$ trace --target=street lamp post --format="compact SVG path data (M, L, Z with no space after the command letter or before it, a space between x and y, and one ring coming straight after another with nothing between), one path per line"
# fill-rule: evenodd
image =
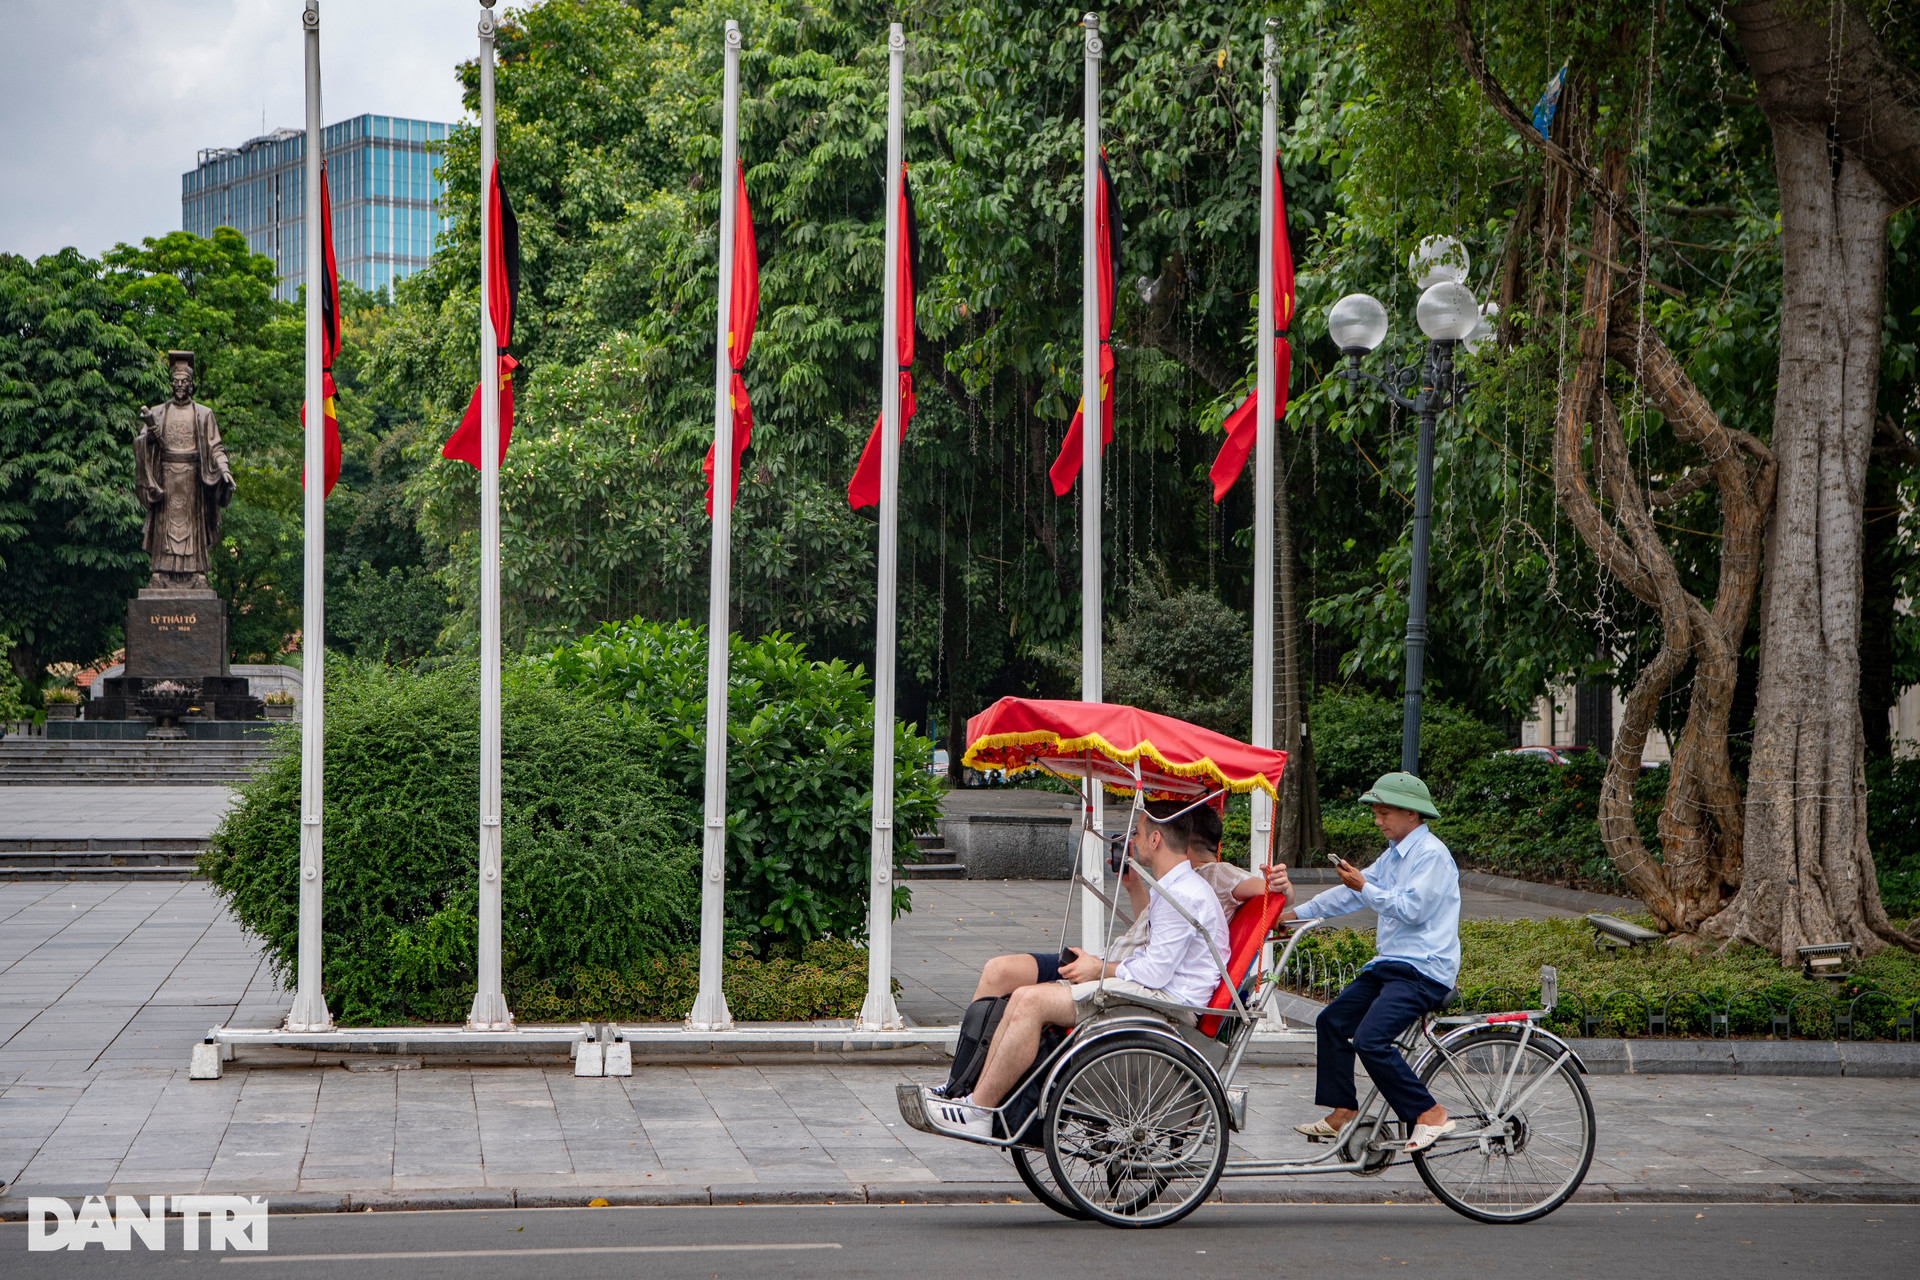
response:
M1389 322L1385 307L1372 296L1356 293L1341 298L1328 312L1328 332L1348 362L1337 374L1356 385L1363 379L1374 383L1396 404L1418 416L1419 425L1406 643L1402 771L1417 774L1424 661L1427 642L1427 600L1435 424L1439 412L1456 404L1469 387L1454 377L1454 349L1458 344L1478 345L1488 326L1464 280L1470 260L1463 245L1449 237L1424 240L1408 265L1423 291L1416 308L1417 322L1429 340L1422 360L1387 369L1384 379L1360 368L1360 361L1385 338Z

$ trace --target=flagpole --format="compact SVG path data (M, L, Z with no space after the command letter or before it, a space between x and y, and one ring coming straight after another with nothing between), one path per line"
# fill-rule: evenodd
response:
M499 448L500 440L498 339L491 316L490 244L496 234L490 186L496 158L494 70L495 19L492 9L484 7L478 27L481 118L480 159L480 363L481 409L480 772L478 951L477 988L467 1024L469 1030L507 1030L513 1023L502 989L501 776L501 678Z
M1097 206L1102 197L1099 179L1100 137L1099 85L1102 51L1098 14L1085 13L1084 128L1082 438L1081 494L1082 528L1082 702L1103 701L1102 625L1103 621L1101 501L1103 496L1101 460L1105 418L1100 387L1100 314L1097 242ZM1091 826L1081 840L1081 875L1093 886L1103 883L1105 850L1098 836L1103 827L1103 788L1091 781ZM1083 889L1081 897L1081 947L1098 954L1104 947L1106 929L1102 904L1092 889Z
M1275 21L1269 18L1263 47L1260 173L1260 230L1258 255L1254 595L1253 611L1252 742L1255 747L1273 748L1275 516L1277 366L1274 335L1276 330L1275 255L1277 115L1275 65L1276 56ZM1274 798L1258 790L1253 793L1250 865L1258 871L1272 861L1275 820ZM1263 972L1272 970L1273 944L1263 946Z
M733 414L730 399L731 368L728 345L736 217L740 30L735 20L725 22L722 143L719 189L720 205L715 382L713 502L706 706L705 794L699 988L688 1022L694 1030L723 1030L733 1025L723 990L724 883L730 617L730 549L733 496Z
M881 470L874 699L870 896L868 927L868 987L859 1022L863 1029L888 1030L902 1026L891 990L891 928L893 885L894 750L898 493L901 410L898 334L903 318L898 314L899 262L905 228L901 220L903 67L906 44L902 24L890 24L885 249L881 375Z
M301 825L296 991L286 1024L291 1031L322 1031L333 1027L322 985L324 669L325 436L322 313L325 288L321 204L321 169L323 154L318 0L307 0L301 17L305 50L304 264L305 294L305 412L303 520L304 558L302 637Z

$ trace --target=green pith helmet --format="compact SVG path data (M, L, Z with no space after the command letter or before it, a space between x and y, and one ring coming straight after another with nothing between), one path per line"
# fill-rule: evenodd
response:
M1441 816L1434 803L1428 786L1415 775L1403 772L1393 772L1381 776L1371 788L1359 798L1361 804L1379 804L1399 807L1436 820Z

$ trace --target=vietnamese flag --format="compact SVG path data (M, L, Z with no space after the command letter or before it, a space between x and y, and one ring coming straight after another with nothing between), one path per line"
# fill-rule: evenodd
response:
M1276 389L1275 406L1276 423L1285 416L1290 372L1290 346L1284 335L1289 328L1295 302L1295 274L1286 228L1284 190L1278 153L1274 156L1276 201L1273 253L1274 272L1275 366ZM1224 422L1226 438L1210 471L1216 504L1221 501L1241 474L1257 438L1257 386Z
M904 444L907 426L916 408L910 370L914 357L915 335L915 284L913 272L918 253L918 238L906 168L903 163L899 210L903 232L900 242L897 269L896 340L900 398L900 436ZM881 490L881 454L884 411L876 420L847 490L849 506L856 510L879 502Z
M340 346L339 293L336 264L331 233L330 203L325 166L322 162L320 178L320 213L324 275L321 291L322 374L323 414L325 421L324 468L324 495L330 495L338 480L342 464L342 453L335 402L336 389L330 370ZM303 400L301 415L303 433L306 425L306 406ZM305 475L303 467L302 484L304 489Z
M731 505L737 498L741 456L751 440L752 425L751 405L740 373L750 348L758 310L759 292L757 250L742 165L737 161L737 184L731 290L727 336L728 358L733 372L729 394L733 417ZM706 481L706 515L712 517L715 468L715 448L711 444L702 468Z
M511 203L500 182L497 159L489 177L487 197L491 215L484 269L488 272L489 310L496 342L499 377L499 459L503 461L510 441L513 418L512 372L518 364L508 353L517 300L520 268L517 222ZM482 384L477 384L457 429L443 447L442 457L466 462L480 470Z
M1102 427L1101 450L1112 441L1112 377L1114 365L1110 342L1114 296L1114 270L1121 253L1122 223L1103 148L1098 164L1099 197L1096 206L1096 281L1098 286L1100 407ZM1055 494L1064 497L1081 470L1084 395L1069 425L1059 453L1049 472Z

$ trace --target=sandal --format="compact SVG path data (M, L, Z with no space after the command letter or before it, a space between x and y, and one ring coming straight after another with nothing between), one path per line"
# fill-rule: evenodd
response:
M1330 1140L1338 1137L1340 1130L1335 1128L1323 1118L1312 1122L1293 1126L1297 1132L1313 1140Z
M1449 1119L1439 1125L1414 1124L1412 1136L1403 1148L1404 1152L1411 1154L1426 1150L1430 1147L1441 1137L1455 1130L1456 1121Z

